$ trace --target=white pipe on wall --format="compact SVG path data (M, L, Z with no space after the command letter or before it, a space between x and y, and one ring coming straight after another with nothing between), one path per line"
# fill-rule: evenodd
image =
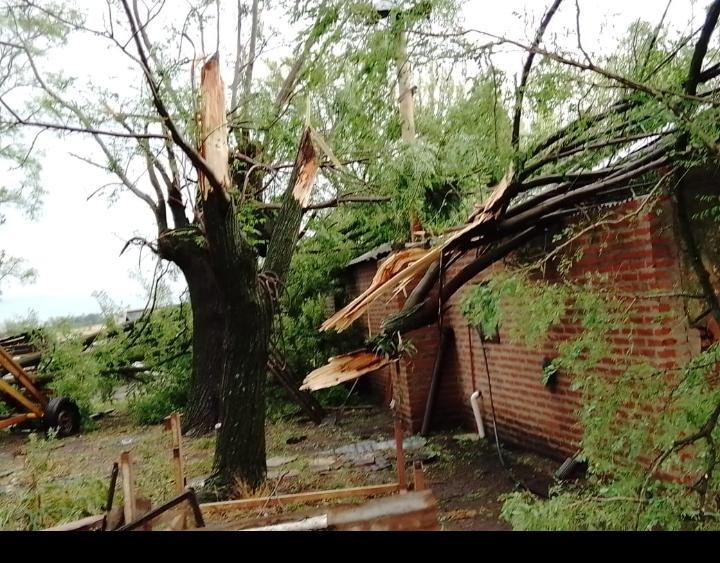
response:
M481 405L479 401L481 395L479 391L475 391L470 397L470 401L476 422L478 430L478 436L482 439L486 437L482 416Z

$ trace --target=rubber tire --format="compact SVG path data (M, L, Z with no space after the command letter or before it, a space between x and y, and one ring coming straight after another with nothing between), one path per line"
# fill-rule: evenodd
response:
M61 438L69 436L78 432L80 428L80 414L79 409L76 403L70 399L65 397L58 397L50 400L45 410L44 415L45 426L46 430L52 430L57 429L57 436Z

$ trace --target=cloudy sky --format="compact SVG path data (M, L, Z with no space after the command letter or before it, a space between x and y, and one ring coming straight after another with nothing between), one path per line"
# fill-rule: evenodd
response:
M136 277L142 268L145 278L151 275L154 260L146 250L141 261L137 250L132 249L120 256L120 252L127 240L137 234L152 239L155 228L153 218L146 206L135 197L126 195L111 203L101 197L87 197L112 179L107 174L75 158L72 154L97 155L94 142L81 136L69 136L59 140L47 132L40 137L38 148L44 152L42 182L46 192L43 209L34 222L10 210L7 222L0 227L0 246L10 254L23 257L38 273L35 283L26 285L10 282L5 284L0 295L0 322L35 311L41 319L68 314L80 314L100 311L93 293L103 291L115 302L128 308L143 307L146 293ZM631 21L641 17L655 23L666 6L666 0L604 0L580 0L582 37L586 51L597 52L610 47ZM528 42L548 2L537 0L505 0L501 2L482 0L469 0L464 11L465 27L483 30ZM83 41L75 41L57 64L107 80L113 87L138 77L127 72L127 63L109 50L99 49ZM701 20L706 3L687 0L673 0L666 21L684 31L690 19ZM574 45L575 0L565 0L549 30ZM519 73L523 55L511 49L499 62L510 75ZM275 56L288 48L292 33L279 33L273 39L267 57ZM76 6L96 14L101 1L81 0ZM177 295L183 290L181 281L173 285ZM236 3L225 0L221 3L233 7ZM233 36L231 28L221 36ZM281 20L274 16L275 26Z

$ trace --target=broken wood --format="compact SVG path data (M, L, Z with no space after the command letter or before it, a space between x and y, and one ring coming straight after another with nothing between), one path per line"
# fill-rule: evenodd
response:
M367 373L375 371L389 364L390 360L384 356L380 356L372 352L363 350L330 358L329 363L309 374L304 380L300 390L315 391L353 380Z
M406 286L417 275L421 274L439 257L437 249L429 251L422 248L411 248L409 249L401 250L389 256L379 267L369 287L349 304L325 321L319 330L324 331L334 329L338 332L343 331L363 315L369 305L390 290L399 290ZM433 259L427 259L431 254Z
M222 513L276 505L298 504L330 500L343 498L364 497L395 493L399 490L398 482L389 484L377 485L340 489L281 495L273 497L263 497L201 504L200 506L204 514Z
M439 530L437 503L430 490L373 500L361 506L330 511L328 515L328 526L340 531L389 531L412 530Z
M229 148L227 142L227 121L225 105L224 85L219 68L219 56L216 54L206 62L201 71L200 122L200 154L209 170L220 184L225 196L232 185L228 164L229 160ZM199 173L200 190L205 200L213 189L212 182L203 173Z
M126 451L121 453L120 462L120 466L122 474L122 482L124 499L123 500L123 510L125 522L131 522L135 520L136 516L136 504L135 491L134 476L131 456L130 452Z
M182 444L182 437L180 419L178 412L174 412L170 415L169 422L170 430L172 438L172 453L175 477L175 488L178 495L182 494L186 487L186 481L184 460Z
M100 528L105 518L105 514L101 515L90 516L79 520L44 529L43 531L51 531L55 532L68 531L86 531Z
M415 460L413 466L413 475L414 485L413 489L415 492L422 491L427 489L427 485L424 470L423 464L421 460Z
M295 165L296 169L296 180L293 187L292 196L302 208L309 202L320 164L313 142L310 128L306 127L300 142L299 149Z
M405 495L372 500L360 506L348 506L331 509L326 513L306 518L302 520L241 529L241 531L303 531L326 530L351 531L388 531L411 530L439 530L437 503L431 492L427 491L409 493Z
M39 418L33 413L26 413L22 414L11 416L0 420L0 429L5 428L19 424L28 420L33 420Z

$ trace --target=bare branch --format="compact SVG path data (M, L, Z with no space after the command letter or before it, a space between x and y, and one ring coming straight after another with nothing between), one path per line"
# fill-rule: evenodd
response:
M538 29L523 68L520 82L516 91L516 95L512 129L511 143L514 149L519 148L519 133L523 99L529 75L535 55L535 49L539 46L545 31L562 0L555 0L544 16Z
M149 61L139 36L138 26L131 11L127 0L122 1L140 59L143 72L151 92L153 103L164 124L169 130L174 141L186 155L197 169L206 177L213 189L220 190L224 189L220 181L204 159L181 134L171 117L160 94L158 85L149 66Z

